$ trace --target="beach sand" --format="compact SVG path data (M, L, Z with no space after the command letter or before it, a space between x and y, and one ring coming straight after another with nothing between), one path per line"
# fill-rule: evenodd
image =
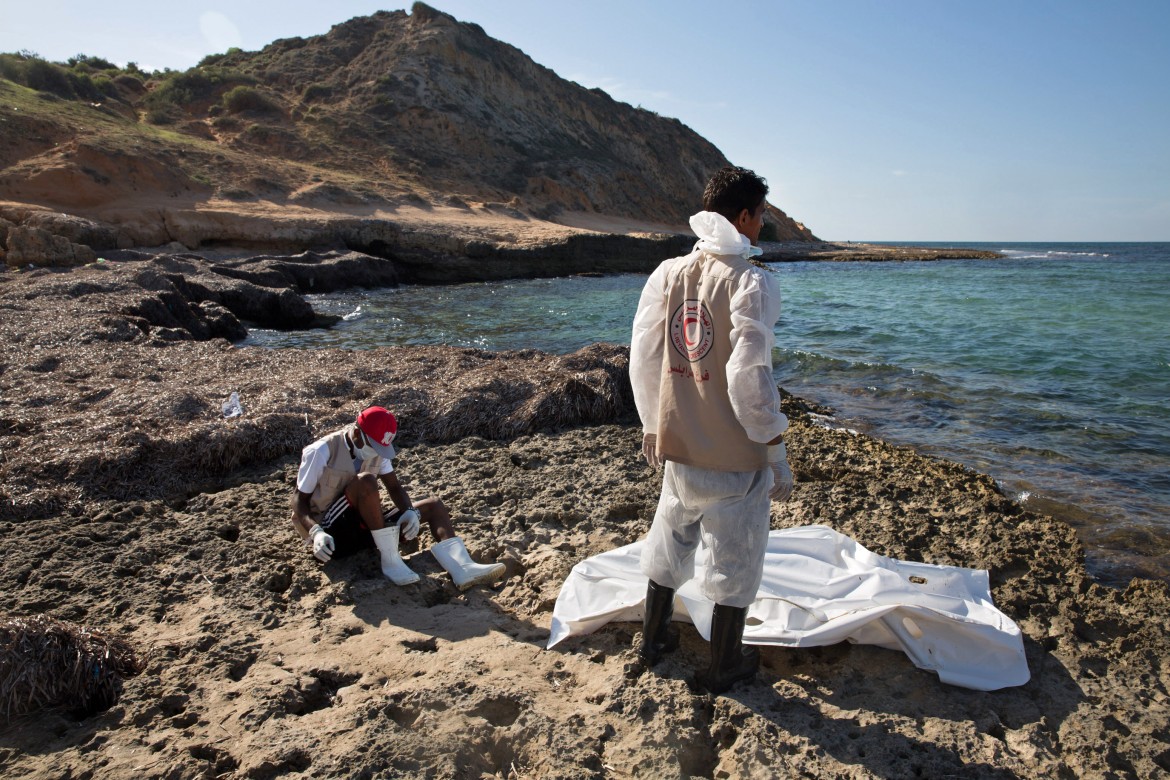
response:
M781 777L851 778L1032 777L1151 778L1170 773L1170 700L1167 695L1170 594L1162 582L1136 580L1122 591L1096 585L1085 573L1082 550L1071 528L1012 502L986 476L857 434L825 428L798 399L786 399L793 426L786 438L797 485L792 501L771 508L774 529L816 523L834 527L880 555L989 570L996 604L1022 628L1032 680L1024 686L988 693L947 686L894 650L846 645L800 650L765 648L758 680L716 698L694 689L689 676L707 660L707 644L685 625L680 649L651 671L637 675L630 647L640 626L618 623L544 651L553 603L573 564L644 535L657 502L658 478L640 459L640 431L630 414L624 348L600 346L564 357L442 348L265 352L233 348L225 340L191 341L148 320L183 304L175 282L130 261L69 271L0 274L0 466L5 516L0 521L0 617L48 614L123 636L146 657L146 671L128 680L118 705L82 721L60 706L0 720L0 775L43 778L382 777L424 778ZM321 566L295 537L287 519L300 446L344 423L370 401L400 412L403 446L396 466L413 497L441 496L474 557L508 564L504 582L459 593L428 551L429 537L405 549L421 583L399 588L382 577L373 552ZM232 391L240 392L245 415L224 420L219 407Z

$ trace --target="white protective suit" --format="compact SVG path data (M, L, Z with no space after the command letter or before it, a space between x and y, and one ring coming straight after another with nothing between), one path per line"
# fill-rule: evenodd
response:
M742 430L728 432L728 436L746 437L762 447L788 429L772 372L773 329L780 313L780 297L767 273L743 261L759 251L720 214L703 211L691 217L690 224L699 239L692 254L663 262L649 277L642 293L633 325L630 370L634 398L646 434L660 435L660 404L664 383L672 380L664 366L669 365L668 324L667 298L673 281L690 266L710 261L712 256L725 257L720 273L734 272L728 322L713 322L713 333L731 340L730 359L716 370L724 371L731 408ZM665 473L659 506L640 561L643 573L658 584L676 589L694 575L694 558L700 537L711 552L710 565L705 568L702 591L713 603L745 608L753 602L759 585L769 526L769 497L774 478L761 453L761 468L753 471L724 471L715 464L694 465L675 462L665 451Z

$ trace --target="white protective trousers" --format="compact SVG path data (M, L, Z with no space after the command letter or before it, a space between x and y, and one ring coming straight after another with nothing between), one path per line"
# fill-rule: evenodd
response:
M710 550L710 563L705 569L700 592L714 603L735 607L749 607L755 599L761 581L770 523L770 493L774 479L770 468L752 472L720 472L667 461L664 467L663 485L656 514L642 550L640 565L642 573L660 585L676 589L694 576L695 556L700 540Z

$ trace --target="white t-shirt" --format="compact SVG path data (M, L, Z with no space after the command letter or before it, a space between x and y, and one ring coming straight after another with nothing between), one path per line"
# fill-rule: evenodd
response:
M298 491L311 495L315 489L319 479L329 461L328 445L325 439L321 439L303 449L301 462L297 477L297 487ZM379 476L393 472L393 465L391 460L387 458L382 458ZM360 470L363 461L359 458L353 461L355 474Z

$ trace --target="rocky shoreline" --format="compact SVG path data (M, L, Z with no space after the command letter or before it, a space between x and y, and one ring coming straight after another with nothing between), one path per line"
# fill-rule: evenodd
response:
M957 259L998 259L1004 257L1000 251L930 247L915 247L853 242L830 242L826 241L808 242L784 242L760 242L764 253L759 259L764 262L829 261L878 262L929 261Z
M0 258L11 267L74 267L104 259L142 259L179 255L235 261L253 266L263 261L314 263L325 253L354 252L383 262L378 273L382 284L445 284L592 273L650 272L662 258L684 254L692 248L694 237L664 226L615 225L598 231L538 221L498 203L442 209L405 205L394 208L391 213L356 216L301 209L281 209L279 214L238 204L230 208L187 208L143 209L103 213L104 219L0 202ZM926 261L948 259L995 259L1003 256L995 251L815 241L762 242L760 262L830 261ZM228 273L233 263L218 262L218 272ZM367 284L364 276L354 283Z
M361 217L309 210L279 209L279 216L259 208L142 209L104 214L105 219L61 213L33 207L0 204L0 258L11 267L74 267L104 259L138 259L184 255L255 260L289 258L293 255L356 252L381 262L382 283L442 284L589 273L648 272L663 257L688 252L694 238L675 233L647 231L629 233L576 229L535 220L499 204L461 208L405 207Z
M790 454L798 485L792 502L773 506L773 528L820 523L847 534L881 555L989 570L996 604L1023 629L1031 682L989 694L948 687L892 650L843 645L805 650L766 649L760 679L723 697L710 698L688 683L707 646L686 626L681 649L653 673L633 674L629 647L638 626L620 623L543 652L553 602L569 568L589 555L635 540L647 530L657 499L657 478L641 461L623 347L600 344L567 356L443 348L266 351L230 345L243 317L312 324L296 289L386 282L386 264L356 253L335 252L215 263L194 256L128 258L74 268L0 273L0 530L0 598L3 616L51 615L129 638L147 662L113 708L79 722L64 708L38 709L0 723L0 772L11 777L223 777L329 776L474 777L1151 777L1170 772L1170 710L1165 649L1170 642L1170 593L1164 583L1136 579L1123 591L1102 587L1086 575L1081 547L1070 527L1012 502L983 474L825 425L824 411L787 397ZM509 577L495 588L458 593L422 544L407 559L423 577L419 585L399 589L381 577L373 554L322 567L294 540L286 521L299 448L372 401L395 408L404 424L399 469L414 495L438 494L450 507L473 555L507 563ZM243 400L244 416L225 420L219 406L235 390Z

